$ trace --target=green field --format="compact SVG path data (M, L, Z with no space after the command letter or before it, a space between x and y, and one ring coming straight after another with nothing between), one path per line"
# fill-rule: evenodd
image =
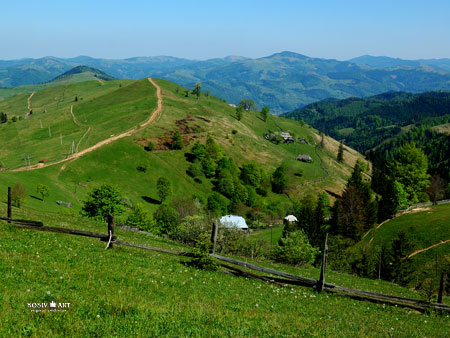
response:
M356 301L346 297L324 293L318 294L309 289L300 287L281 287L267 283L228 275L219 272L208 272L185 266L185 258L125 247L116 246L111 250L105 250L105 243L97 240L62 234L46 233L16 228L0 220L0 295L0 336L17 337L67 336L76 337L96 336L141 337L158 336L239 337L256 336L279 337L446 337L450 326L449 317L435 314L422 315L405 309ZM106 224L91 222L68 213L41 213L28 209L20 210L14 209L14 216L42 220L48 225L106 232ZM329 273L328 281L347 286L411 297L420 297L412 291L381 281L373 281L343 274ZM162 247L180 249L175 243L117 229L115 234L122 240ZM27 303L53 301L70 303L70 308L64 313L33 313L27 307ZM288 267L264 263L273 267L316 278L320 272L316 269ZM4 214L6 207L2 204L0 213Z
M396 238L400 231L405 231L409 239L414 245L413 251L429 248L431 246L450 239L450 228L449 224L450 204L445 204L432 207L428 207L421 211L408 213L397 217L370 231L367 235L355 248L364 248L369 251L379 246L388 245L393 238ZM439 276L435 277L435 271L441 271L442 268L450 264L450 241L448 243L436 246L411 257L415 276L419 276L422 274L433 277L436 284L439 282Z

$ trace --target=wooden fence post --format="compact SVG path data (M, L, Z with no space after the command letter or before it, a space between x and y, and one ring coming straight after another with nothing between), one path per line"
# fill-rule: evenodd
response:
M323 291L324 286L325 282L325 274L327 261L328 255L328 248L327 243L328 233L326 233L324 248L322 261L322 265L320 274L320 278L317 284L317 288L316 288L319 293Z
M442 304L443 302L443 300L445 288L446 274L443 272L441 275L439 291L437 302L437 303Z
M212 246L211 253L215 253L217 237L218 229L218 222L215 220L213 223L212 229L211 240Z
M107 216L108 222L108 235L110 238L109 243L108 241L107 249L113 248L112 238L114 237L114 217L112 214L108 214L108 218Z
M8 198L7 213L7 217L10 218L12 217L12 188L10 187L8 187ZM8 223L11 223L9 220Z

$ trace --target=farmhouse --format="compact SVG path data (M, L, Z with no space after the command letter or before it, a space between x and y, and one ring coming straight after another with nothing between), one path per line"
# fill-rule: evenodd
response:
M244 231L248 230L248 227L244 218L240 216L232 215L227 215L220 217L219 221L222 226L229 229L236 228Z
M288 223L293 224L291 223L296 223L298 221L297 217L296 217L293 215L287 215L284 219L283 223L286 225Z
M305 154L302 154L298 156L297 159L298 161L307 162L311 162L312 160L312 159L309 155Z

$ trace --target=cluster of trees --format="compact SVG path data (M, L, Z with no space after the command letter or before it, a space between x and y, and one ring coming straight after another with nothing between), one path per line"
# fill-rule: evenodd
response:
M242 119L244 112L248 111L255 110L257 109L257 105L255 103L252 99L243 99L238 103L240 104L236 107L235 114L236 119L239 121ZM266 106L264 106L261 110L259 114L260 114L260 118L265 122L266 122L270 112L270 109Z

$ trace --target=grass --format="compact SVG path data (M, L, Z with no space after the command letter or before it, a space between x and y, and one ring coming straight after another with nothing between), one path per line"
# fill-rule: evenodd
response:
M450 228L448 223L450 212L450 204L444 204L424 209L424 211L408 213L395 218L370 231L368 235L359 243L357 247L370 250L378 246L388 245L393 238L396 238L400 231L405 231L409 239L414 243L414 250L427 248L442 241L450 239ZM443 266L450 264L450 243L446 243L412 256L413 267L416 275L424 274L430 276L434 275L434 271L440 271ZM437 281L439 277L436 277Z
M218 272L200 271L182 264L187 259L132 248L116 246L113 250L105 250L105 243L89 238L19 229L0 221L0 291L2 295L0 306L0 336L28 337L59 336L85 337L90 336L132 336L137 337L160 336L164 337L183 336L214 337L230 336L305 337L445 337L450 327L448 316L418 314L405 309L360 302L341 296L329 294L316 294L310 289L299 287L279 287L267 283L235 277ZM42 219L46 224L105 232L106 225L84 220L69 214L42 214L26 209L14 213L27 218ZM340 280L342 285L365 286L372 290L387 289L397 294L401 288L388 283L367 280L342 274L330 274L330 281ZM64 313L33 313L26 307L29 302L50 302L70 302L70 308ZM120 239L171 248L179 246L163 239L155 239L118 229L116 232ZM317 276L318 270L271 265L282 269ZM5 212L2 204L0 212Z
M269 229L252 230L251 237L251 238L258 239L265 239L275 246L278 242L280 238L281 239L283 231L283 226L279 226L277 227L273 227Z

